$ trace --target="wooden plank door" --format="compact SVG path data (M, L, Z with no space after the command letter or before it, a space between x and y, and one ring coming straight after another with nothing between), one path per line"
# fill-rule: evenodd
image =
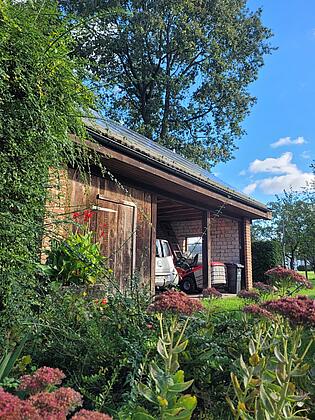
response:
M119 281L120 287L124 287L127 279L133 274L135 269L136 239L137 207L132 203L112 200L98 195L98 205L93 207L97 214L96 223L96 235L101 245L102 254L108 258L108 265L113 271L117 280Z

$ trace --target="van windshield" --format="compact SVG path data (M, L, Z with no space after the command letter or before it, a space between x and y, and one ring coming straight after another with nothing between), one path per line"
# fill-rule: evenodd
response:
M169 245L168 242L164 241L161 241L163 250L163 255L164 257L168 257L171 256L171 250Z
M162 256L162 251L161 244L159 240L157 240L156 243L156 257L157 257L161 258Z

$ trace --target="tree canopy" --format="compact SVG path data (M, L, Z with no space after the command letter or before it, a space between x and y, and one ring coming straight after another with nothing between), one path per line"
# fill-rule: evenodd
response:
M105 114L117 120L123 120L127 126L136 130L206 167L218 162L230 160L236 147L235 142L243 133L241 124L256 99L248 91L248 85L257 78L259 69L263 64L263 57L272 51L268 41L272 33L261 23L261 10L253 12L248 9L246 0L127 0L101 0L97 2L82 2L78 0L61 0L62 7L76 19L84 17L86 23L84 28L76 32L81 54L90 60L89 70L100 79L99 89L102 95ZM110 16L102 14L111 8L116 11Z

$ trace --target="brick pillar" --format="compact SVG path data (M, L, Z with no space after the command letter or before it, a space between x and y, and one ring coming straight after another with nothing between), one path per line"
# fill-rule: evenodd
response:
M246 289L249 289L253 287L252 270L252 259L251 238L251 223L250 219L244 219L243 226L243 237L244 251L245 279Z

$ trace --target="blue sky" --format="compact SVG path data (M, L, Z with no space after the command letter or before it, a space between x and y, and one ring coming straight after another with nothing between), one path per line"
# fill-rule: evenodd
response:
M235 153L235 159L225 164L218 164L213 171L220 178L238 189L263 202L273 201L275 195L292 185L294 189L300 189L311 177L310 163L315 159L315 0L249 0L248 4L251 9L263 8L263 23L272 29L274 36L270 42L279 49L265 59L265 66L261 69L258 80L249 89L257 98L257 103L243 125L247 133L238 143L239 149Z

